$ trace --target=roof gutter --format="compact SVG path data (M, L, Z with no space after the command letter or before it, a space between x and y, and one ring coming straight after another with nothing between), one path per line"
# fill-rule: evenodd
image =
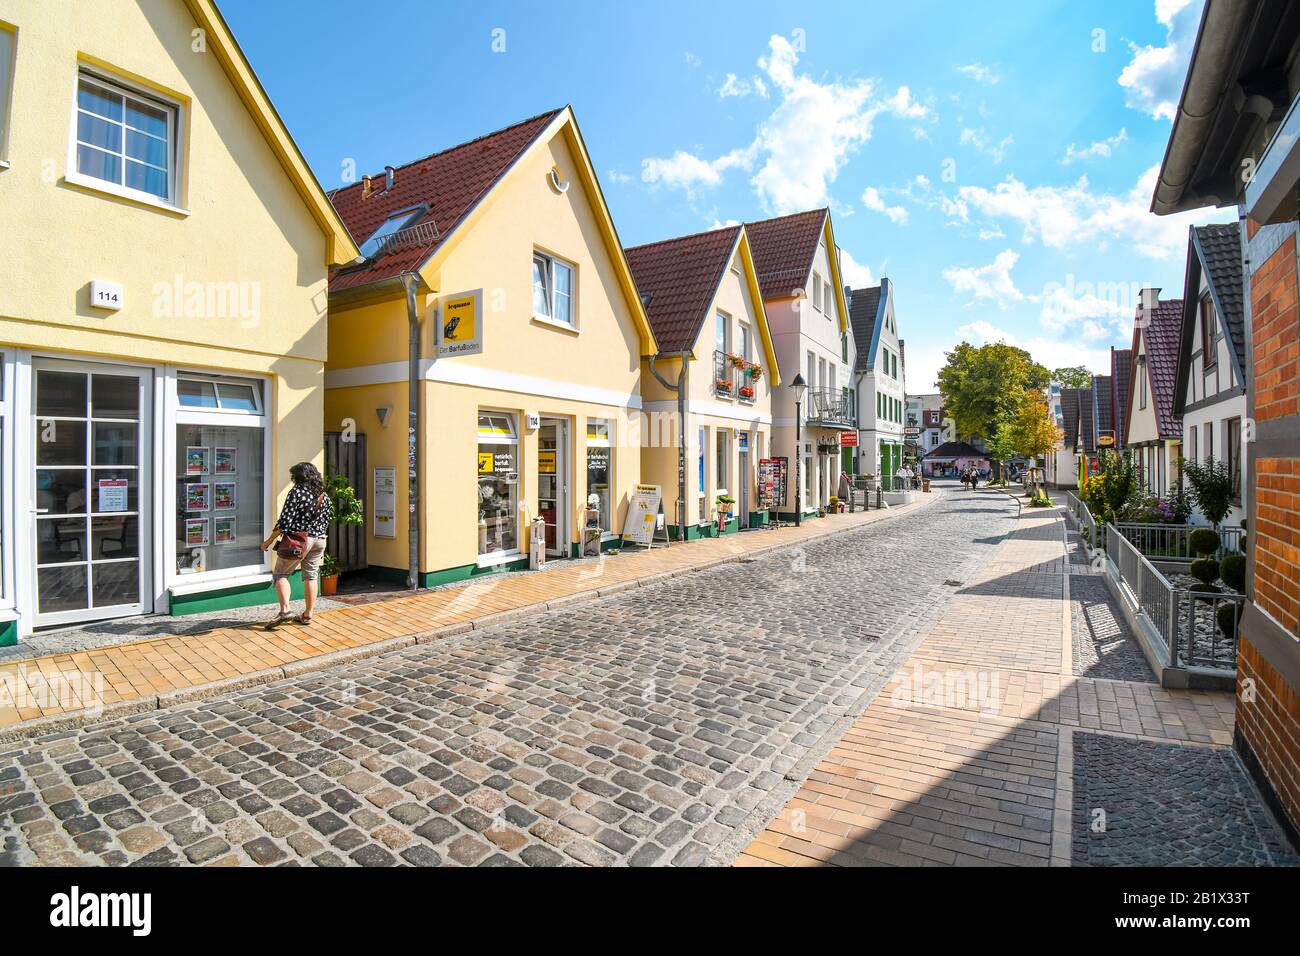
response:
M1185 195L1202 156L1236 58L1238 43L1246 25L1258 12L1258 0L1208 0L1201 21L1189 68L1150 209L1158 216L1207 205L1210 199ZM1236 197L1216 197L1216 204L1232 201Z
M657 381L668 391L676 393L678 410L678 484L677 521L679 532L679 541L683 542L687 540L686 503L686 462L687 458L686 445L686 417L688 370L692 354L689 350L677 352L661 352L647 356L649 370ZM656 359L678 358L680 362L678 380L675 384L668 381L656 366Z

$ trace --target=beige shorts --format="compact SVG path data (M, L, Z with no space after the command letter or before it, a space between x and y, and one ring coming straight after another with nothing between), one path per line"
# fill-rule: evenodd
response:
M318 579L319 566L326 548L326 537L309 537L303 556L299 558L288 558L276 553L275 565L273 571L273 581L289 577L296 571L301 570L303 581L314 581Z

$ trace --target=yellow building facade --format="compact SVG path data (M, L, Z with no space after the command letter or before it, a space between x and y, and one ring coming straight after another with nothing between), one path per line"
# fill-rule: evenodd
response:
M366 436L367 503L366 558L369 567L404 577L409 573L410 466L419 474L419 580L423 586L526 565L535 520L551 559L576 555L595 526L606 546L621 532L633 490L641 478L641 359L655 344L573 115L566 107L400 167L331 195L360 244L365 263L336 271L331 284L326 430L355 429ZM418 330L418 451L408 431L411 310Z
M215 7L207 0L144 2L84 0L71 18L61 4L0 0L0 215L8 242L0 273L0 541L0 644L34 629L138 613L197 610L272 599L261 543L289 486L288 467L301 459L322 465L327 268L356 258L356 248L288 135Z
M687 539L734 532L767 524L780 501L769 501L774 488L760 486L761 463L770 456L773 390L781 381L746 229L736 226L631 248L628 256L660 350L652 364L648 356L643 363L644 437L641 457L644 482L661 487L669 536L680 537L679 522L685 521ZM678 516L680 450L676 423L679 415L678 391L685 361L685 515Z

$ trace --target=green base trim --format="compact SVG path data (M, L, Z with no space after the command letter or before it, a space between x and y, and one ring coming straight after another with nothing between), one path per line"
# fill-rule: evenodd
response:
M753 511L749 513L749 528L752 529L766 526L771 523L772 518L771 513L765 509L761 511Z
M622 548L624 543L621 537L616 537L601 541L600 547L601 553ZM570 555L573 558L581 557L581 544L576 542L571 544Z
M0 622L0 647L15 646L18 642L18 629L16 620L9 620L11 621Z
M526 556L505 563L489 566L480 566L476 564L469 564L428 572L420 572L420 587L427 588L468 580L484 575L528 569L529 560ZM408 571L401 569L372 565L367 568L367 575L398 584L406 584Z
M246 585L227 588L215 587L211 590L182 595L172 595L170 599L170 615L181 616L275 603L277 600L273 584L267 582L262 584ZM303 584L300 574L296 573L290 578L292 599L301 599L303 595Z
M794 512L779 512L775 515L777 519L786 522L792 522L796 520L796 516ZM822 516L815 510L805 511L802 516L803 519L814 519Z

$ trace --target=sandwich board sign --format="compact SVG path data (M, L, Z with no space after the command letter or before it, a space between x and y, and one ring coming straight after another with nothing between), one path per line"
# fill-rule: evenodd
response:
M662 510L662 487L657 485L639 484L635 486L629 506L623 536L625 541L649 547L653 544L659 514Z
M483 350L483 289L443 296L440 301L440 309L435 321L437 353L439 358L481 354Z

